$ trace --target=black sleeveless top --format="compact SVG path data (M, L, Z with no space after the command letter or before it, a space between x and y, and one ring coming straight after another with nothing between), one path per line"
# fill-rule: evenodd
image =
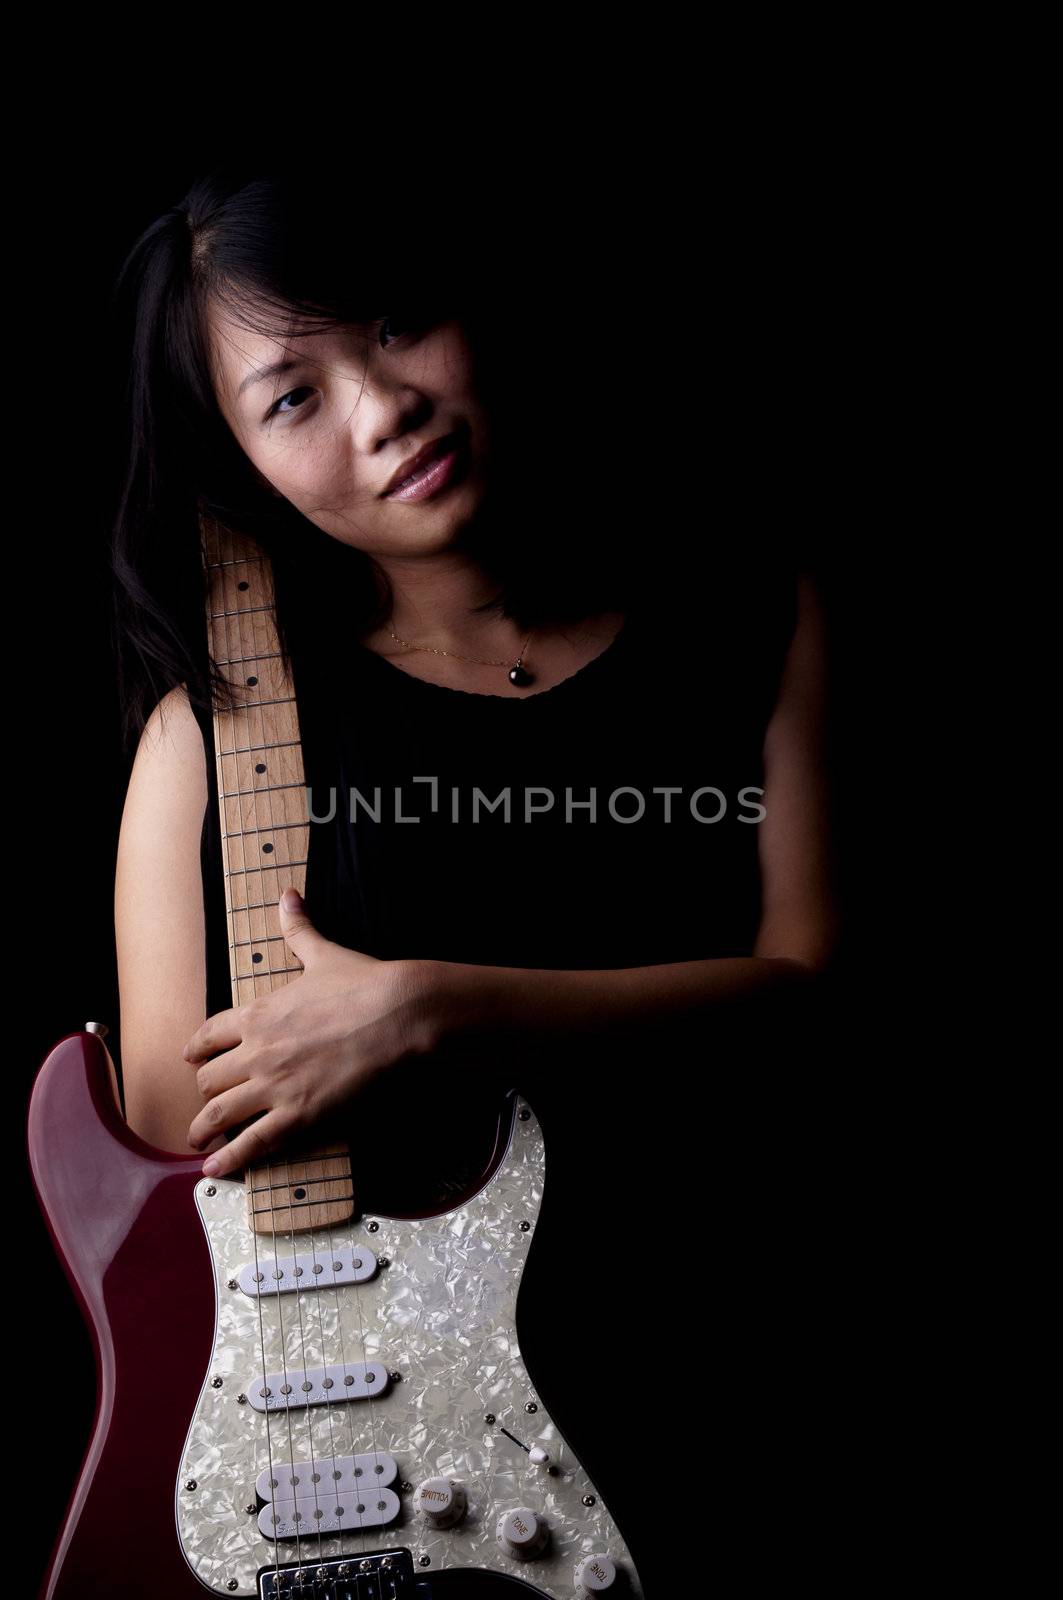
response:
M723 581L669 598L666 607L634 603L612 644L567 680L523 698L474 694L425 682L353 641L330 639L313 660L292 661L312 820L305 882L307 913L326 937L384 959L421 957L500 966L606 968L751 954L761 910L757 817L763 782L762 746L796 619L796 564L782 559L735 565ZM678 1441L707 1426L733 1469L756 1438L755 1414L772 1387L748 1368L769 1327L757 1313L765 1278L777 1141L785 1136L789 1090L777 1099L762 1070L788 1050L785 1034L758 1034L754 1015L733 1026L583 1050L518 1082L542 1121L548 1157L544 1201L557 1243L530 1254L517 1311L521 1340L538 1327L536 1378L545 1394L554 1358L558 1388L576 1369L587 1373L586 1406L558 1420L574 1449L584 1457L648 1576L655 1562L636 1463L649 1453L666 1479L684 1463ZM210 792L202 832L208 1014L231 1006L212 724L200 712ZM689 1368L683 1403L667 1401L667 1372ZM650 1420L658 1404L675 1411L667 1426ZM628 1389L642 1397L633 1411L616 1401ZM738 1408L729 1440L723 1414L731 1402Z
M314 660L292 661L311 820L305 883L307 913L326 937L381 958L428 958L495 965L571 968L616 967L751 953L761 911L756 825L763 781L762 748L796 614L796 571L782 559L766 572L742 572L692 607L670 600L667 614L632 608L615 639L583 668L551 688L522 698L464 692L417 678L357 642L332 641ZM197 710L207 757L208 794L201 848L206 920L208 1015L231 1005L212 721Z

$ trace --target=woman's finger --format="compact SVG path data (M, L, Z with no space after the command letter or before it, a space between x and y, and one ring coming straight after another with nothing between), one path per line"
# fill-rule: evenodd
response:
M258 1118L231 1141L208 1157L203 1166L204 1176L228 1176L242 1172L247 1166L260 1163L279 1149L283 1141L291 1132L291 1126L280 1111L271 1111Z
M208 1099L251 1079L246 1054L238 1047L222 1053L211 1060L195 1068L196 1082L201 1094Z
M198 1063L223 1050L231 1048L242 1042L242 1030L237 1008L218 1013L208 1018L192 1036L182 1051L184 1059L193 1063Z
M229 1088L212 1098L193 1120L188 1131L188 1142L194 1147L206 1144L220 1133L270 1106L270 1089L262 1080L250 1079Z

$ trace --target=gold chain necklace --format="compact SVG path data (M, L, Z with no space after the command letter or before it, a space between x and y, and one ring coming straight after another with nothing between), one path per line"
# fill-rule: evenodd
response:
M506 660L493 660L489 661L463 656L456 652L428 646L414 644L399 637L388 624L388 631L399 644L408 649L425 651L477 664L499 666L508 666L508 679L514 686L523 687L535 682L534 676L523 666L523 655L534 629L530 630L516 660L510 667Z

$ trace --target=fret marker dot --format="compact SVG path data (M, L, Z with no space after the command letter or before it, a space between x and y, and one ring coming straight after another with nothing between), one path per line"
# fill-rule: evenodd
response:
M240 580L237 586L239 590L244 591L248 590L249 584L247 580Z
M246 679L247 686L255 686L258 684L258 680L257 676L251 676Z
M274 848L273 843L267 843L263 845L263 853L272 853Z
M255 952L252 956L252 961L257 963L262 961L263 957L261 952Z
M298 1199L303 1199L306 1195L306 1189L301 1187L294 1190L294 1196Z
M258 774L265 773L266 767L264 763L258 763L255 767L254 771Z

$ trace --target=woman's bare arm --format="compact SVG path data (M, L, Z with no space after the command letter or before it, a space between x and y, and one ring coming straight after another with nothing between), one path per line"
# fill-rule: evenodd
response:
M200 843L207 789L203 737L182 686L165 695L142 732L127 791L119 836L115 890L115 925L120 1001L119 1040L126 1118L133 1131L153 1146L169 1151L195 1153L187 1138L188 1127L204 1107L194 1071L180 1055L185 1042L205 1020L205 938ZM207 1148L214 1149L226 1142L220 1134Z
M836 953L840 930L840 911L837 894L828 741L829 674L827 628L819 587L808 573L801 572L798 582L798 616L764 745L766 816L757 827L763 891L761 920L753 955L797 959L818 970L827 966Z

